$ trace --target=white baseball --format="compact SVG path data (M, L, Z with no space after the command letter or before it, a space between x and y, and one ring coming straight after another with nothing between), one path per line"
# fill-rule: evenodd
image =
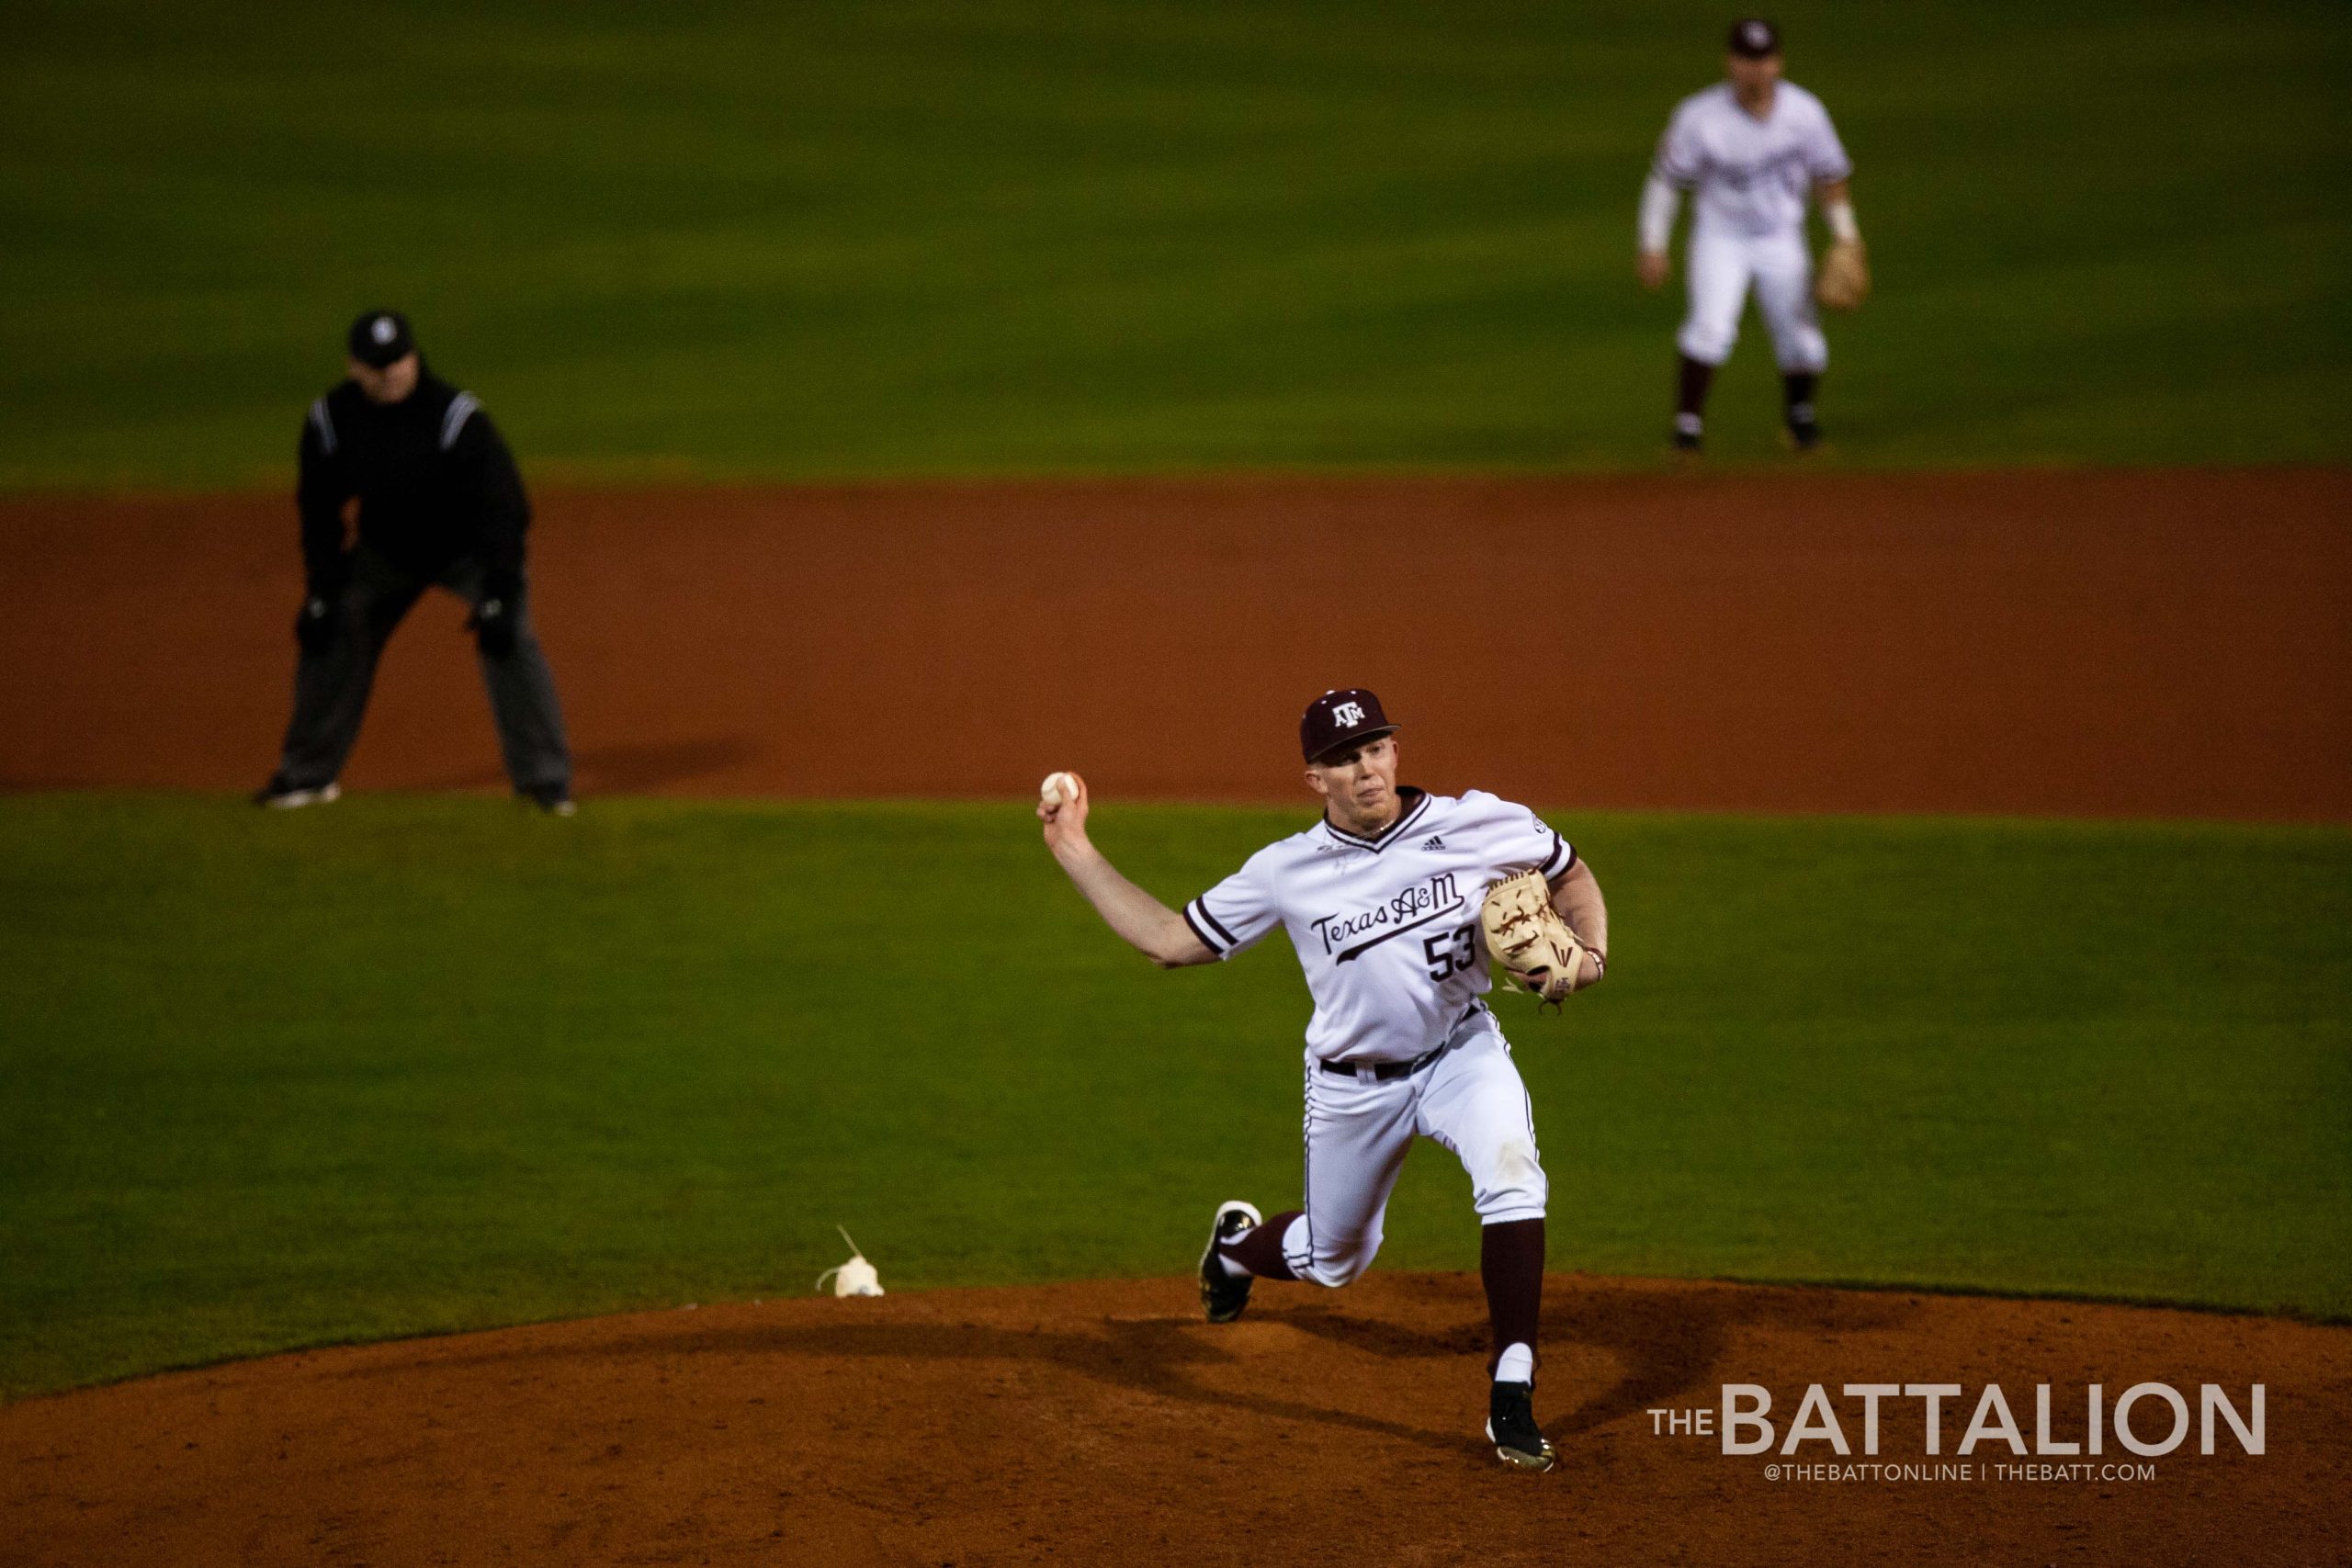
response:
M1074 800L1079 791L1076 779L1069 772L1057 772L1048 774L1041 784L1041 800L1047 807L1057 807L1069 800Z

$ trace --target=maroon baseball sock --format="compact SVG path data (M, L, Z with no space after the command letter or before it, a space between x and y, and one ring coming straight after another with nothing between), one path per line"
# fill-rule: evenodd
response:
M1219 1251L1224 1258L1247 1269L1254 1277L1291 1280L1296 1277L1285 1261L1283 1251L1283 1239L1291 1223L1300 1215L1300 1210L1275 1213L1234 1241L1221 1245Z
M1695 417L1702 416L1715 367L1683 355L1679 361L1677 413Z
M1536 1347L1540 1318L1545 1245L1544 1222L1541 1218L1485 1225L1482 1234L1482 1277L1489 1306L1494 1343L1487 1365L1491 1375L1503 1349L1515 1343Z

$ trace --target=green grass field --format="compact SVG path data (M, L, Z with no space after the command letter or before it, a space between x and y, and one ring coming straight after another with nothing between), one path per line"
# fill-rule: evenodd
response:
M208 797L72 795L0 799L0 1387L13 1394L288 1346L808 1290L846 1223L894 1287L1184 1272L1216 1201L1295 1193L1302 982L1279 938L1227 967L1161 975L1102 931L1042 852L1019 806L723 805L601 800L567 823L483 797L374 797L288 817ZM1610 984L1551 1019L1519 997L1499 1004L1533 1089L1553 1192L1553 1263L1560 1269L1925 1284L2352 1314L2351 834L2340 829L1564 816L1611 896L1616 949ZM1187 896L1300 817L1274 810L1104 808L1097 840L1163 896ZM1475 1268L1466 1181L1440 1150L1421 1148L1401 1183L1384 1265ZM942 923L935 958L885 964L924 909Z
M1679 290L1651 298L1630 282L1633 210L1650 148L1674 100L1716 77L1726 9L1713 3L1589 5L961 0L821 6L420 4L354 13L271 0L229 6L24 0L0 58L0 488L277 484L287 476L302 405L338 372L338 331L363 306L405 303L444 367L485 395L537 477L678 479L1321 467L1615 468L1653 462L1662 436ZM1786 6L1791 76L1824 94L1852 148L1881 296L1835 339L1826 409L1843 461L1874 465L2343 461L2352 457L2352 220L2336 193L2352 152L2352 33L2335 6L1926 0L1896 7ZM1713 449L1731 461L1774 453L1770 367L1754 318L1717 400Z

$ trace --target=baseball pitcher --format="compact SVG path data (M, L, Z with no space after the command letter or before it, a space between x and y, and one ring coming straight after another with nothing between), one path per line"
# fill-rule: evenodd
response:
M1470 1176L1482 1228L1482 1272L1493 1325L1487 1436L1506 1464L1542 1472L1555 1459L1532 1413L1547 1194L1529 1097L1487 998L1490 954L1514 980L1555 1003L1602 977L1608 921L1598 883L1569 843L1529 809L1476 790L1453 798L1398 784L1396 732L1371 691L1330 691L1306 708L1299 728L1307 784L1325 807L1315 826L1270 845L1178 912L1125 879L1086 838L1091 800L1081 780L1064 773L1048 778L1038 810L1047 848L1113 931L1164 968L1229 959L1281 927L1293 945L1315 1003L1305 1048L1305 1198L1301 1208L1265 1216L1245 1201L1221 1204L1199 1267L1203 1306L1213 1324L1239 1317L1258 1277L1344 1287L1369 1267L1382 1242L1384 1212L1411 1141L1425 1136L1456 1155Z

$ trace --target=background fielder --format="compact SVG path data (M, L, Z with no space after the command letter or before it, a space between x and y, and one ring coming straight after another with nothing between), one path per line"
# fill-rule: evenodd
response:
M1328 692L1306 711L1300 731L1307 781L1327 807L1318 824L1258 852L1235 874L1175 912L1118 874L1085 837L1090 800L1075 775L1055 775L1039 807L1047 846L1114 931L1164 967L1207 963L1242 952L1280 926L1287 931L1316 1003L1306 1043L1305 1203L1265 1220L1246 1201L1221 1205L1201 1266L1203 1301L1212 1322L1231 1321L1246 1307L1252 1278L1297 1279L1338 1288L1359 1277L1380 1248L1385 1205L1414 1137L1428 1137L1457 1156L1470 1176L1482 1228L1482 1271L1494 1330L1487 1434L1507 1463L1548 1470L1555 1455L1532 1414L1547 1193L1528 1095L1485 996L1490 986L1478 911L1490 884L1532 867L1552 886L1555 906L1592 949L1577 986L1597 982L1606 957L1606 911L1597 884L1570 844L1527 808L1475 790L1456 799L1397 785L1396 729L1368 690Z
M1827 363L1826 344L1815 313L1804 220L1808 194L1817 199L1836 243L1860 245L1848 190L1851 164L1819 98L1781 79L1781 40L1773 24L1752 17L1734 24L1728 44L1727 80L1681 101L1660 141L1640 205L1638 276L1648 288L1661 288L1670 271L1668 251L1681 191L1694 190L1694 215L1687 249L1689 310L1679 334L1679 371L1672 445L1691 453L1702 445L1704 405L1714 372L1730 355L1752 284L1782 375L1787 437L1798 449L1810 449L1822 439L1815 406L1817 382Z

